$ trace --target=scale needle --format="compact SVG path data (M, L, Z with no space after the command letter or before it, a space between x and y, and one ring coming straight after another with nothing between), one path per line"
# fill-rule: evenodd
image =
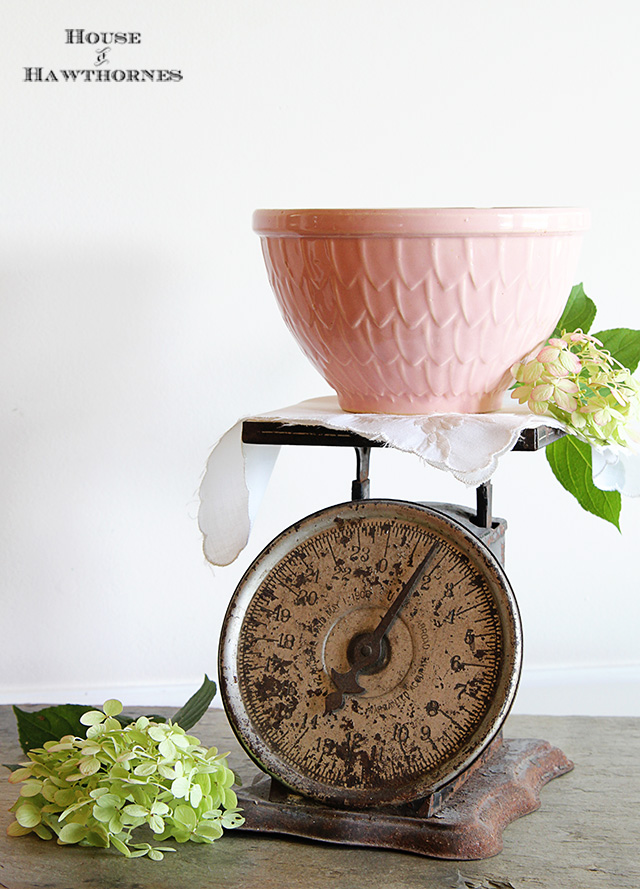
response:
M409 579L403 586L373 632L363 636L357 647L351 667L347 672L341 673L332 668L331 677L337 690L327 694L325 701L325 715L343 706L345 694L362 694L365 690L357 681L358 674L364 669L375 664L381 657L381 649L382 639L390 628L404 604L408 600L422 580L425 572L438 549L437 541L432 546Z

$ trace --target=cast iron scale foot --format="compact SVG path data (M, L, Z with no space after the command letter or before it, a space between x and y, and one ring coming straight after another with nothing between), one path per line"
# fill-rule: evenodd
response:
M350 500L306 517L278 536L248 568L231 601L222 629L219 672L223 700L232 728L246 751L267 775L238 794L248 830L292 835L320 841L401 850L433 857L462 860L490 857L502 849L502 831L508 823L538 807L540 787L573 767L571 761L545 741L502 739L502 726L515 697L522 661L522 636L517 604L503 568L506 521L492 517L491 482L478 487L476 512L455 505L369 499L369 455L376 444L349 433L268 421L245 421L242 440L249 443L347 446L356 448L357 469ZM547 427L523 432L514 449L537 450L562 434Z

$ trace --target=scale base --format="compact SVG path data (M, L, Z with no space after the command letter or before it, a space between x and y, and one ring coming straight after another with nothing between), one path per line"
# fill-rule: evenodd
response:
M270 799L271 779L265 776L249 787L239 789L238 796L245 820L242 830L289 835L324 842L371 847L410 852L434 858L457 860L474 860L488 858L502 851L502 831L512 821L535 810L540 806L539 791L547 782L573 769L573 763L557 748L542 740L506 739L495 747L481 765L472 772L462 786L450 794L436 813L426 817L418 814L397 814L397 810L344 810L331 807L289 792L278 799Z

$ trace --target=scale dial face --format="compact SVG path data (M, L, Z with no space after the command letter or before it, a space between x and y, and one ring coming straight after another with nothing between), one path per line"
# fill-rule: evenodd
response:
M514 698L521 665L521 632L517 606L505 574L492 553L459 523L434 509L400 501L366 500L334 506L306 518L280 534L255 560L236 589L224 620L220 648L220 683L225 708L237 737L260 767L294 791L329 804L357 808L415 801L440 788L470 765L498 733Z

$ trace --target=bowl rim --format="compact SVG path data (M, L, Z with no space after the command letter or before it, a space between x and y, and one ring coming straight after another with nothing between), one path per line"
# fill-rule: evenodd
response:
M382 237L386 236L417 237L489 235L566 234L583 232L589 228L590 214L589 209L561 207L477 208L452 207L446 208L314 209L256 209L253 214L253 230L262 236L277 237Z

